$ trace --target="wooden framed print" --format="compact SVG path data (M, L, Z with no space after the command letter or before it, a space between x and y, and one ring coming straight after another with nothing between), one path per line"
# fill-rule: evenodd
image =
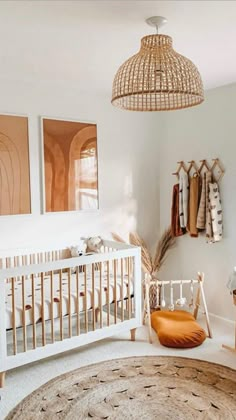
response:
M0 215L14 215L27 214L31 213L30 179L29 152L28 123L28 118L24 116L10 115L0 115L0 196Z
M76 121L57 119L42 118L43 154L44 178L44 212L56 212L82 210L94 209L98 209L98 173L97 150L97 128L96 124Z

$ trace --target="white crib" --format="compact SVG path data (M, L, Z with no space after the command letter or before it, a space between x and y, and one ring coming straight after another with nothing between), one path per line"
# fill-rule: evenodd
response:
M0 259L0 387L4 385L5 374L7 370L51 356L127 330L131 330L131 339L135 340L135 329L141 325L141 262L140 249L126 244L111 241L103 240L102 253L73 258L69 258L67 249L28 252L23 255L18 254L10 257Z

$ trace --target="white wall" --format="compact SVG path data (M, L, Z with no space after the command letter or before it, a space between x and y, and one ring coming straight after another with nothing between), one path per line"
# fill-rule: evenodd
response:
M102 93L105 85L111 92L112 75L117 69L117 48L107 50L109 43L105 42L108 36L114 41L118 28L111 24L115 32L109 32L99 19L95 25L88 25L81 14L71 13L70 7L66 8L62 5L55 11L54 6L36 5L25 2L17 8L17 2L2 6L0 32L4 41L1 51L0 88L1 100L0 113L25 114L29 116L30 154L32 194L32 215L0 217L0 256L17 248L70 245L77 242L80 236L99 234L108 236L111 230L125 236L131 230L136 229L153 247L159 234L170 223L171 190L174 179L171 174L176 167L176 161L182 159L186 160L219 157L227 170L221 184L224 211L224 238L221 244L207 245L204 238L192 239L185 237L179 239L177 248L170 254L162 275L180 277L191 276L198 270L206 271L206 287L210 310L222 316L233 318L231 299L225 286L230 270L236 265L234 243L236 235L235 210L235 125L236 85L228 86L208 92L205 104L195 108L162 114L156 113L139 113L120 111L111 106L109 94ZM98 126L99 180L99 194L100 210L92 212L68 212L42 215L42 176L40 162L41 137L39 115L96 122ZM131 54L132 48L130 52L122 49L122 60ZM132 36L137 39L135 30Z
M224 225L224 236L222 242L210 245L206 244L205 237L191 238L186 235L177 239L177 247L169 256L165 267L162 273L162 277L174 276L178 278L191 277L199 270L205 272L206 276L205 287L210 311L223 317L234 319L235 315L232 299L226 287L228 276L236 262L236 133L236 119L235 115L236 103L236 83L206 92L206 99L203 105L191 109L168 113L164 114L164 139L161 143L160 176L160 227L165 227L170 220L171 197L173 183L177 180L170 174L178 168L176 162L180 160L188 161L193 159L197 161L204 158L209 160L218 157L225 168L225 175L220 183L220 190L222 198Z
M90 235L101 234L108 237L111 230L125 236L130 230L136 229L152 243L158 230L159 211L156 163L158 158L156 137L154 133L154 120L151 114L140 114L118 110L111 105L109 96L83 94L75 88L68 87L66 83L59 85L41 82L33 83L0 81L1 103L0 113L14 113L25 114L29 116L30 160L31 169L32 215L0 217L0 255L8 254L10 249L32 247L69 245L77 242L81 235ZM41 192L42 180L40 162L41 137L39 115L96 122L98 131L99 197L100 210L96 211L68 212L41 215L42 196Z
M0 217L0 255L6 255L18 248L62 246L76 243L81 235L101 234L108 237L111 230L125 236L132 230L136 229L152 246L156 243L158 235L170 223L170 213L172 186L175 180L171 174L176 168L176 160L186 160L219 157L227 170L221 182L221 190L224 214L224 239L220 244L207 245L203 236L196 239L185 236L177 240L177 247L170 254L164 268L160 274L162 278L192 276L199 270L206 272L206 290L210 311L226 318L233 319L234 314L230 296L225 286L230 271L236 263L235 250L236 225L235 220L236 199L235 128L236 85L227 86L207 92L205 104L192 109L162 114L123 112L111 106L109 96L81 94L76 88L43 82L35 83L0 81L0 87L2 102L0 113L16 113L29 115L30 156L32 193L32 214L27 216ZM39 115L97 122L98 129L99 177L99 195L100 207L99 211L68 212L42 215L41 211L42 197L42 176L40 164L41 137Z

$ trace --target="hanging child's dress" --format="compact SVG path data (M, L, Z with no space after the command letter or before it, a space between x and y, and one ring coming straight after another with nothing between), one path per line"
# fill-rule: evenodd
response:
M179 236L183 235L183 232L180 225L179 212L179 184L175 184L173 187L172 199L171 218L171 227L172 235L176 237Z
M212 242L217 242L221 240L222 238L223 228L223 224L222 209L220 195L218 186L216 182L209 184L209 195L210 209L212 228L213 235L212 240Z
M198 237L197 220L198 208L199 204L200 188L200 178L198 174L196 172L190 179L190 183L189 202L189 213L188 226L188 230L190 234L191 237Z
M182 228L186 229L188 220L188 210L189 190L189 182L188 175L185 173L181 173L179 180L179 212L180 224L181 228Z

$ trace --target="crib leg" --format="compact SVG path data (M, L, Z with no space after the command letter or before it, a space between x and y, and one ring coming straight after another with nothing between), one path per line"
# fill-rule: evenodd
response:
M131 341L135 341L136 329L136 328L130 330L131 337Z
M6 372L0 372L0 388L3 388L5 383L5 380Z

